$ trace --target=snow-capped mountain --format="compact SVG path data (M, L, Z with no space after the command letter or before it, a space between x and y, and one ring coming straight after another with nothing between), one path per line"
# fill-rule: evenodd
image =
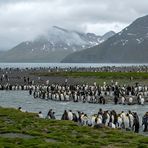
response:
M87 34L74 31L64 29L57 26L53 26L53 27L49 29L48 33L45 35L40 36L37 38L32 42L26 42L26 46L31 46L28 44L37 44L37 45L33 50L33 51L36 50L54 51L69 50L73 52L78 51L82 49L83 49L87 48L92 47L101 43L106 40L110 37L116 34L114 33L116 32L111 31L102 36L98 36L92 33L87 33ZM40 47L39 45L38 43L40 43Z
M110 32L102 36L99 36L92 33L87 33L87 34L69 30L56 26L51 27L46 34L38 36L34 41L26 41L21 43L15 47L10 50L6 52L1 56L0 57L0 61L7 62L59 62L66 56L71 53L95 46L101 43L106 40L110 37L115 34L114 32Z
M77 52L67 56L62 62L84 62L99 63L97 62L104 63L147 63L148 61L148 15L135 20L131 25L130 25L123 29L122 31L111 37L103 43L91 48L87 49L83 51Z

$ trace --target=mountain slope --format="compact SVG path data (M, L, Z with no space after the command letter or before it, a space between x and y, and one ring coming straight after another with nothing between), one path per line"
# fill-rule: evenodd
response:
M62 62L87 62L96 63L100 62L105 63L144 63L148 62L148 15L135 20L131 25L130 25L117 34L113 36L101 44L97 46L78 52L76 52L67 56Z
M49 29L46 35L42 35L38 37L33 41L26 41L21 43L15 47L8 51L0 55L0 62L59 62L69 54L75 52L75 51L79 51L83 49L89 48L99 44L108 38L108 36L116 34L113 32L109 32L105 37L103 36L98 36L92 33L87 33L87 34L69 30L64 29L57 26L53 26L53 27Z

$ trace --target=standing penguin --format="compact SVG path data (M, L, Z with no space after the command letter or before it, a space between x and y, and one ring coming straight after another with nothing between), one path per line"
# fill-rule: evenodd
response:
M118 97L116 96L115 95L114 100L115 105L117 105L118 101Z
M52 109L50 109L47 115L47 118L50 119L56 119L54 115L55 112L52 111Z
M74 122L78 122L78 118L76 114L74 112L73 115L73 120Z
M143 127L144 126L143 132L147 132L148 130L148 113L147 111L143 117L142 122Z
M69 120L73 120L73 115L72 110L69 110L68 113L68 118Z
M140 100L140 104L143 105L144 105L144 100L145 102L144 98L141 98Z
M41 111L39 111L38 116L40 118L44 118L44 117Z
M66 110L65 110L62 116L61 120L68 120L68 114Z
M134 131L135 133L139 133L139 129L140 125L139 122L139 118L137 114L138 113L134 113L134 121L133 125Z

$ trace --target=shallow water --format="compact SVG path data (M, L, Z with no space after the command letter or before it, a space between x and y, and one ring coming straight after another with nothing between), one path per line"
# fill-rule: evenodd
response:
M78 110L88 114L89 115L91 115L98 112L99 108L101 108L104 110L113 110L113 109L118 112L131 110L133 112L137 112L140 118L141 119L145 112L148 111L148 107L147 105L143 106L139 105L131 105L133 106L125 105L120 105L108 104L104 105L98 104L82 103L82 102L77 103L71 102L63 102L47 100L38 99L34 99L32 95L31 97L28 93L28 91L0 91L0 106L4 107L8 107L17 108L20 106L25 110L26 110L29 112L34 112L39 113L37 112L42 111L43 115L46 116L48 111L52 108L55 112L56 117L59 119L60 119L65 109L70 109L74 111L75 112Z
M6 67L11 68L31 68L44 67L48 68L49 67L53 68L54 67L66 68L69 67L95 67L110 66L136 66L148 65L148 63L0 63L0 68L8 68Z
M61 119L61 117L65 109L67 110L70 109L74 112L78 111L78 110L83 112L89 115L91 115L98 112L99 108L101 108L104 110L113 110L113 109L118 112L131 110L133 112L137 112L139 116L140 120L140 126L142 122L142 117L148 109L148 107L147 105L143 106L137 105L130 106L126 105L120 105L108 104L104 105L98 104L82 103L82 102L77 103L71 102L62 102L47 100L38 99L34 99L32 95L31 97L28 93L28 91L0 91L0 106L2 107L17 108L20 106L25 110L29 112L33 112L37 113L41 110L45 118L47 114L47 111L48 113L49 109L53 109L54 112L55 110L55 115L57 119ZM146 136L148 136L148 133L143 133L142 130L142 126L140 129L140 133Z

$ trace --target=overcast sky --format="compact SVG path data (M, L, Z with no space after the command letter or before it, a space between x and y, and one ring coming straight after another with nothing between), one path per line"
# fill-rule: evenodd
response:
M148 0L89 0L0 0L0 50L8 49L14 46L20 42L27 40L31 40L38 35L47 31L49 27L56 25L62 27L69 29L82 31L83 32L92 32L101 35L108 31L113 30L117 32L124 28L124 27L128 25L137 18L148 14Z

